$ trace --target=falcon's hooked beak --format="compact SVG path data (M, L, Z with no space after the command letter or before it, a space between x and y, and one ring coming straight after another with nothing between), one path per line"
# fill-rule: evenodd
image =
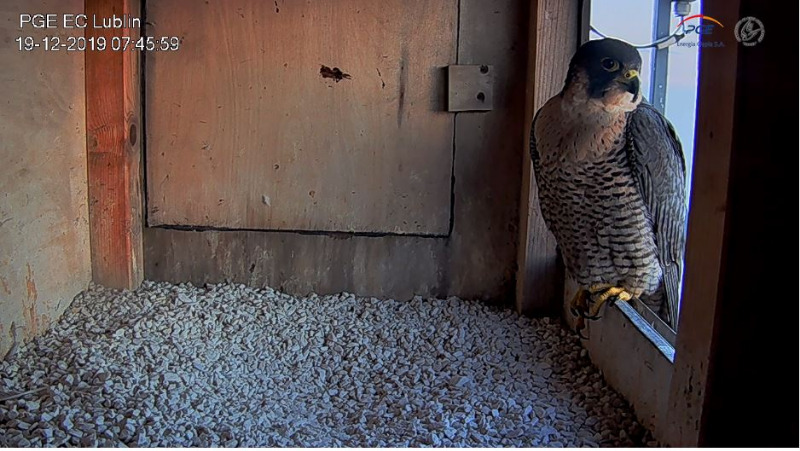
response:
M625 87L625 90L633 95L633 99L636 99L638 97L640 89L640 83L639 74L637 70L632 69L625 72L616 80Z

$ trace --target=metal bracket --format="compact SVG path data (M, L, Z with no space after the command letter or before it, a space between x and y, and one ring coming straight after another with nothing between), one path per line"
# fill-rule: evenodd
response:
M452 112L475 111L493 111L493 66L487 65L449 65L448 70L448 111Z

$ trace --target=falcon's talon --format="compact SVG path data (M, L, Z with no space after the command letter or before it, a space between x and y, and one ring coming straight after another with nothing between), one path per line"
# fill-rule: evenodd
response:
M612 298L611 306L615 302L620 300L623 301L630 301L633 297L630 293L623 288L619 287L610 287L598 294L592 306L589 310L589 315L593 317L597 317L603 305L607 303Z
M584 319L581 317L579 317L576 322L575 331L578 336L582 339L586 340L589 338L583 334L582 331L587 328L586 327Z
M586 302L589 297L589 293L585 290L579 289L575 294L570 302L570 308L576 310L585 309L587 306L587 302Z
M575 294L570 302L569 307L570 312L573 316L580 317L584 316L584 312L586 312L589 308L587 300L589 299L589 293L585 290L579 289Z
M596 316L589 315L589 309L585 309L581 311L577 311L575 316L577 316L583 319L590 320L594 320L600 318Z

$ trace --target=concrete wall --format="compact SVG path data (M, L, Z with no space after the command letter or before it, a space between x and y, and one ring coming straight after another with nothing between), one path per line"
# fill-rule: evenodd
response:
M20 51L15 38L22 36L32 36L40 42L42 37L57 35L64 41L68 35L81 36L82 32L75 30L66 35L62 29L38 31L19 28L19 13L82 13L83 0L3 0L0 4L0 138L0 356L4 356L13 343L12 326L16 326L19 340L28 339L43 332L63 312L76 294L87 286L91 276L87 197L85 126L84 54L80 52L45 52L41 47L30 52Z

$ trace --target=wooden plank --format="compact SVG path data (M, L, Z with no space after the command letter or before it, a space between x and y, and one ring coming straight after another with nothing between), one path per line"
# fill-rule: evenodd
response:
M85 51L86 79L86 114L91 244L93 281L112 288L135 288L143 278L142 252L142 211L140 163L141 147L140 62L140 51L113 51L109 45L105 51ZM106 18L124 15L140 17L140 0L86 0L85 9L88 17ZM105 37L108 43L114 37L139 38L139 28L95 28L90 26L85 29L86 38Z
M563 286L563 272L557 252L555 239L548 229L541 215L538 198L538 190L529 157L529 126L537 110L550 98L562 89L570 59L579 44L580 0L540 0L531 3L530 18L530 33L525 117L526 133L523 142L524 159L520 203L520 227L517 286L516 290L517 310L523 313L553 314L559 311Z
M74 296L88 285L91 279L86 175L83 54L79 52L33 50L21 52L15 39L21 36L29 36L39 42L47 36L56 36L63 42L83 34L82 30L36 29L29 25L19 28L20 13L39 14L72 14L83 11L83 0L44 1L40 0L3 0L0 4L0 60L4 63L0 75L0 203L0 359L16 344L42 334L65 310Z
M456 118L456 132L454 233L458 236L451 242L451 270L456 276L454 284L467 292L491 292L492 285L485 285L481 272L488 270L495 275L502 273L508 292L504 295L513 303L514 291L516 245L519 220L519 199L522 156L519 152L519 140L525 133L524 113L525 105L524 98L520 95L525 89L528 21L525 2L514 0L491 1L479 0L460 0L458 64L479 64L493 66L495 86L493 102L494 110L486 113L457 113ZM489 269L495 263L499 267Z
M155 228L146 229L146 273L149 279L202 283L228 280L255 285L270 285L297 294L347 291L362 295L403 299L415 294L430 296L458 295L468 298L513 302L521 156L518 144L526 126L522 121L524 102L519 93L525 90L525 62L527 34L527 19L524 0L462 0L459 63L493 65L495 72L495 110L484 113L457 113L457 141L452 181L454 185L453 230L448 238L427 238L408 236L354 236L347 234L309 234L285 232L219 231L190 232Z
M792 247L796 243L797 217L791 210L797 203L797 177L796 128L777 125L776 117L794 118L797 113L792 102L784 101L798 96L798 85L793 76L783 76L786 67L785 56L797 50L794 18L784 10L756 0L740 0L740 10L744 15L758 18L764 25L764 40L751 47L740 46L736 66L726 66L728 77L736 76L735 105L725 224L724 246L716 317L699 441L701 447L798 447L800 420L793 404L798 394L798 304L795 288L797 274ZM767 296L762 281L772 281L769 287L780 287ZM709 2L713 8L722 7L721 2ZM768 85L768 90L757 89Z
M723 41L724 46L702 51L700 55L696 141L685 263L684 289L677 333L676 358L665 427L672 446L690 447L698 445L701 419L706 392L706 383L719 298L719 282L722 275L723 244L728 198L729 174L736 96L736 79L732 68L737 67L739 44L732 33L718 33L713 39ZM703 6L703 13L733 27L739 19L739 1L706 0Z
M592 0L579 0L579 39L578 46L590 40L591 26L591 8Z
M607 307L602 312L602 320L587 323L587 329L583 332L590 338L581 342L587 350L592 361L603 373L605 380L625 397L632 405L639 421L653 432L656 438L666 443L670 443L663 427L669 401L670 387L673 369L672 364L658 348L654 346L617 307ZM565 299L571 299L578 285L569 279L565 285ZM568 315L569 322L574 320Z
M458 0L425 0L280 2L253 0L206 1L190 8L185 1L149 1L147 16L154 36L181 36L182 42L179 52L154 52L146 64L148 132L148 225L183 225L238 229L325 231L435 235L449 234L454 116L446 112L444 68L455 62Z
M198 232L159 228L145 228L146 256L146 273L148 279L201 284L227 281L255 286L269 286L297 295L304 295L311 292L326 294L346 291L360 295L408 299L415 295L444 296L448 294L452 276L447 259L447 240L441 239L400 236L371 237L347 235L303 234L287 232L239 231L208 231ZM498 299L504 294L498 288L501 284L496 273L488 273L478 281L489 288L479 293Z

